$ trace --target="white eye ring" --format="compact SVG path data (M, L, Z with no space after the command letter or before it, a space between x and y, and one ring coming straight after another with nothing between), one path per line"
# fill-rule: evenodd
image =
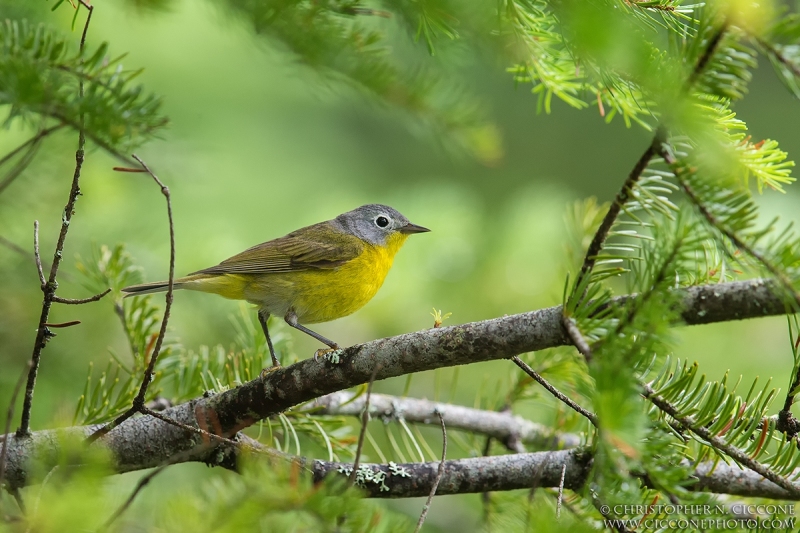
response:
M388 218L382 215L377 217L376 218L374 222L379 228L385 228L389 226L390 222Z

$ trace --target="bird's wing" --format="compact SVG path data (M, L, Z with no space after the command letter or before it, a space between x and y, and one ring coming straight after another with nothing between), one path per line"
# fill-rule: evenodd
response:
M304 228L277 239L257 245L222 262L218 265L195 272L192 274L259 274L289 272L316 269L330 269L335 268L355 258L362 252L364 245L362 240L354 236L345 234L329 225L325 222Z

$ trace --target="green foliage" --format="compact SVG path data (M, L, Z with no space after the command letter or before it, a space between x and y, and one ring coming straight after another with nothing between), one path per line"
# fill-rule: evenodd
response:
M452 22L459 15L442 12L450 2L428 0L385 3L390 12L365 7L358 1L228 0L227 5L251 24L257 33L266 35L290 51L296 59L330 79L346 83L361 90L363 94L401 110L431 131L442 134L438 140L446 145L455 143L486 163L496 162L501 155L499 137L495 127L487 120L479 102L469 93L447 80L446 69L408 65L390 52L387 21L396 9L400 20L415 27L417 38L423 37L432 53L434 41L440 34L455 38Z
M425 0L363 4L359 1L231 0L224 4L296 60L324 75L331 84L342 82L409 115L433 131L446 134L489 163L499 156L497 134L476 100L446 80L454 48L470 49L482 32L499 41L504 64L517 83L530 85L540 111L555 112L554 98L576 109L595 109L608 122L616 116L656 133L641 173L630 176L615 220L587 275L579 275L587 249L610 206L593 199L570 206L569 276L564 285L564 317L575 324L594 355L588 363L570 347L522 355L523 361L600 419L597 429L542 391L538 384L515 369L485 378L474 397L475 407L519 413L534 410L556 430L578 432L595 455L588 485L563 499L562 518L555 519L555 490L492 495L486 523L501 530L593 529L600 526L599 502L646 505L661 500L689 503L715 502L711 496L691 492L691 471L704 460L729 461L735 449L782 476L791 476L800 463L796 441L787 441L769 414L779 392L754 380L744 396L724 377L716 382L701 375L698 366L672 356L675 339L669 325L680 320L679 288L758 275L775 279L789 301L800 301L800 237L788 227L762 223L754 193L783 192L793 181L792 162L774 139L753 140L731 106L746 96L758 52L766 54L789 89L800 98L800 20L795 13L773 18L770 5L758 10L748 3L687 4L678 0L566 2L503 0L492 15L493 25L479 24L481 10L448 0ZM0 103L10 109L6 125L17 119L41 127L45 118L77 128L83 119L88 136L109 150L126 150L152 137L164 123L158 99L133 86L134 75L107 58L106 44L81 55L51 30L8 21L1 32ZM315 488L296 468L250 459L238 475L221 475L200 490L174 496L156 511L155 526L169 531L284 530L391 531L409 525L392 514L364 502L338 478ZM131 355L114 354L99 378L90 373L76 409L75 424L107 421L131 404L160 324L160 313L150 297L122 299L119 289L139 280L139 271L121 246L95 248L92 259L78 262L87 287L96 292L112 287L111 302L129 342ZM254 312L243 305L233 323L237 336L233 345L185 349L173 342L165 345L148 400L159 394L174 403L225 390L257 377L270 360ZM299 406L246 430L268 446L291 454L351 461L355 456L359 423L353 418L321 416L308 406ZM440 435L411 425L399 413L368 424L362 459L403 462L437 460ZM482 435L450 431L453 453L465 456L509 451ZM298 361L283 325L278 320L269 325L283 365ZM437 57L420 66L416 46L393 50L405 45L389 24L399 25ZM799 321L788 320L793 367L788 386L797 394ZM67 516L64 505L52 515L77 527L97 528L88 518ZM67 490L86 490L87 498L102 507L105 496L77 482ZM433 397L437 401L447 373L434 373ZM640 296L617 304L611 299L622 290ZM37 529L48 531L53 525L34 512ZM652 401L655 396L675 407L672 416ZM722 440L723 446L698 437L698 428ZM118 523L115 528L135 527L130 519ZM633 513L618 518L643 518Z
M119 289L140 281L141 269L133 265L131 257L120 244L111 249L104 245L92 247L92 261L79 258L76 267L83 276L85 285L91 290L99 293L109 287L113 291L105 301L111 300L114 311L120 320L130 348L130 356L121 356L109 348L112 359L97 379L93 375L93 364L89 364L89 371L83 392L78 401L73 419L73 424L91 424L109 421L129 408L138 391L145 370L152 354L161 323L158 307L153 304L151 296L124 298ZM160 383L166 367L163 360L168 360L173 350L180 351L180 347L167 338L163 344L155 375L146 397L148 401L154 399L160 392Z
M54 30L21 22L6 20L0 25L0 105L6 109L5 127L17 118L33 126L50 119L77 129L83 129L88 137L106 149L125 152L152 138L166 123L166 118L161 114L159 97L146 93L142 85L134 85L134 79L141 71L125 70L120 62L124 56L108 58L108 43L103 43L91 52L79 52ZM79 94L79 81L84 83L83 95Z

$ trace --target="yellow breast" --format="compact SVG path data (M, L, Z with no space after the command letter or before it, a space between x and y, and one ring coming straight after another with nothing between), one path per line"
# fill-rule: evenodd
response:
M293 309L300 323L316 323L329 321L349 315L362 307L377 293L390 269L395 255L409 235L398 234L391 235L384 246L366 245L359 256L338 267L331 269L315 269L283 273L199 275L181 279L183 288L218 294L226 298L247 300L265 310L272 315L284 317L289 309Z
M360 256L335 269L307 271L293 273L292 285L295 293L292 305L301 323L313 323L329 321L349 315L359 309L372 299L382 285L393 263L394 256L406 240L407 235L396 234L389 238L386 246L377 246L367 245Z

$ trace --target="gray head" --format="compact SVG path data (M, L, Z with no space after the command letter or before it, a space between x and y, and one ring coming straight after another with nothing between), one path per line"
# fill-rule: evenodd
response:
M348 232L353 234L366 241L376 245L383 245L392 234L399 233L409 234L427 232L431 230L411 223L408 219L396 210L388 206L379 204L367 204L338 216L332 222Z

